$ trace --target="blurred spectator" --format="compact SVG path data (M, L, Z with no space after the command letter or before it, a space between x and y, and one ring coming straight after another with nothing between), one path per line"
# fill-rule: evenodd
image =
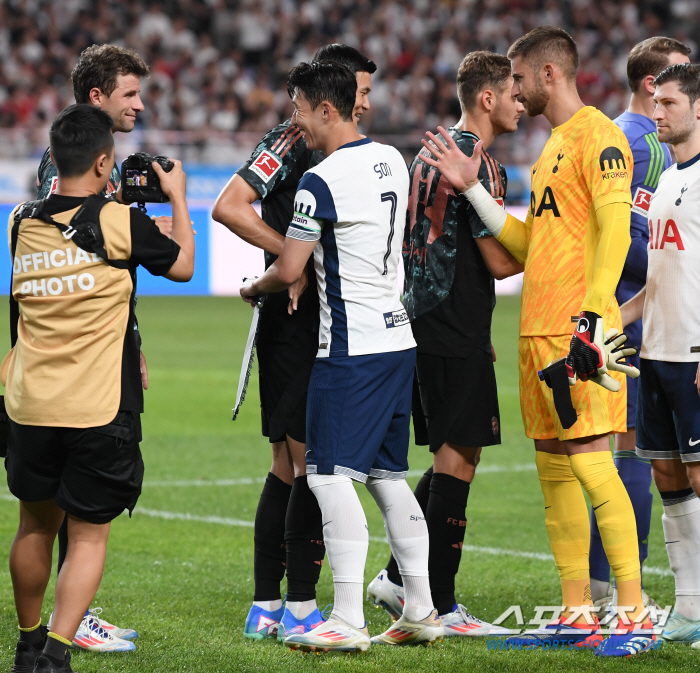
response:
M666 34L690 43L695 58L700 37L700 2L693 0L625 0L607 3L596 0L262 0L5 0L0 3L0 126L24 130L43 152L46 142L42 132L58 111L72 102L69 74L81 50L93 42L114 42L135 48L152 66L152 77L143 83L146 110L139 120L141 130L178 131L194 145L207 148L207 157L216 156L216 147L229 147L236 142L226 134L245 131L257 136L290 115L292 109L284 88L288 70L299 60L309 60L320 45L336 41L348 43L368 54L378 65L371 97L372 110L362 119L363 132L387 135L409 155L426 129L455 122L459 116L454 84L456 69L468 50L487 48L504 53L514 40L535 26L550 23L569 29L580 49L579 85L583 100L613 117L622 112L628 101L625 66L628 51L637 42L653 34ZM529 163L550 134L545 121L524 119L517 134L499 137L494 151L503 163Z

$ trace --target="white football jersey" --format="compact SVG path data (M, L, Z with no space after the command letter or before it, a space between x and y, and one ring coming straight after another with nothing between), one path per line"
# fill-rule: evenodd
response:
M656 192L652 196L648 212L649 232L647 284L643 318L644 333L641 356L646 359L674 362L692 362L700 360L700 353L690 353L691 346L700 346L700 154L690 161L672 166L661 175Z
M305 173L299 184L295 198L295 213L287 233L287 237L318 242L313 253L320 299L319 357L350 356L405 350L415 346L407 314L400 300L397 271L400 261L409 185L408 171L402 156L394 147L373 142L367 138L343 145L322 162Z

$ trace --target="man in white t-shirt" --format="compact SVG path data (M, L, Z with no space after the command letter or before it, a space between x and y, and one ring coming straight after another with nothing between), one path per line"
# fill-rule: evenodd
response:
M337 63L302 63L290 72L287 88L295 106L294 121L304 133L308 149L323 151L327 158L304 174L297 188L293 218L280 256L262 277L241 287L241 296L252 303L257 297L285 289L298 280L313 252L320 302L319 350L309 384L307 408L307 482L317 499L323 516L325 545L334 576L335 606L328 621L307 633L289 635L284 643L295 649L327 651L366 651L371 644L363 612L364 569L368 548L368 531L365 515L352 481L364 482L382 511L386 531L404 582L405 605L402 617L385 633L372 638L372 642L399 645L431 642L445 633L433 605L428 579L428 532L423 513L406 480L415 342L399 293L397 271L401 255L403 220L407 207L409 180L405 161L396 149L359 136L352 115L357 85L354 73Z
M678 64L664 69L654 80L656 109L653 116L660 141L673 145L678 162L662 174L648 210L649 239L647 283L640 293L622 306L623 325L628 325L643 315L644 326L636 423L637 431L636 454L651 461L653 477L662 498L664 510L662 521L670 565L675 577L676 603L661 637L669 641L691 643L700 650L700 461L700 364L700 233L700 65Z

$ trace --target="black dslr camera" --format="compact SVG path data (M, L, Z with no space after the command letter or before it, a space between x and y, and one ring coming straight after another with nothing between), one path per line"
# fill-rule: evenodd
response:
M151 164L155 162L159 163L165 172L170 172L175 164L167 158L162 156L152 156L146 153L140 152L128 156L121 165L121 177L122 199L125 203L137 203L141 208L146 202L153 203L162 203L169 202L169 198L162 190L159 179Z

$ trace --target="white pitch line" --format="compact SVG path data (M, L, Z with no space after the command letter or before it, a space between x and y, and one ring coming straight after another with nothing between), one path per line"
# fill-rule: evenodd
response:
M180 520L243 527L254 527L254 522L214 516L202 516L185 513L177 513L136 507L134 513L156 518L161 518L169 520ZM463 551L487 555L515 557L541 561L554 561L552 554L504 549L489 547L483 547L471 545L463 545ZM643 572L663 576L673 576L670 569L645 566ZM369 541L388 544L388 540L384 537L370 536Z
M261 484L265 482L266 477L257 477L255 478L223 479L215 480L200 479L196 480L164 480L144 481L143 487L224 487L244 485ZM525 464L508 466L494 465L487 465L477 468L477 474L532 471L536 471L536 465L534 464ZM422 476L426 470L409 470L406 477L413 477Z
M254 527L254 522L218 516L204 516L187 513L178 513L137 507L133 512L154 518L159 518L167 520L176 520L223 525L235 527L245 527L250 528ZM553 556L547 553L531 552L470 545L463 545L463 551L479 554L514 557L542 561L553 561ZM661 576L672 576L671 569L648 566L644 566L643 573ZM0 494L0 500L16 502L16 498L10 494ZM383 537L369 536L370 541L388 544L388 540Z

